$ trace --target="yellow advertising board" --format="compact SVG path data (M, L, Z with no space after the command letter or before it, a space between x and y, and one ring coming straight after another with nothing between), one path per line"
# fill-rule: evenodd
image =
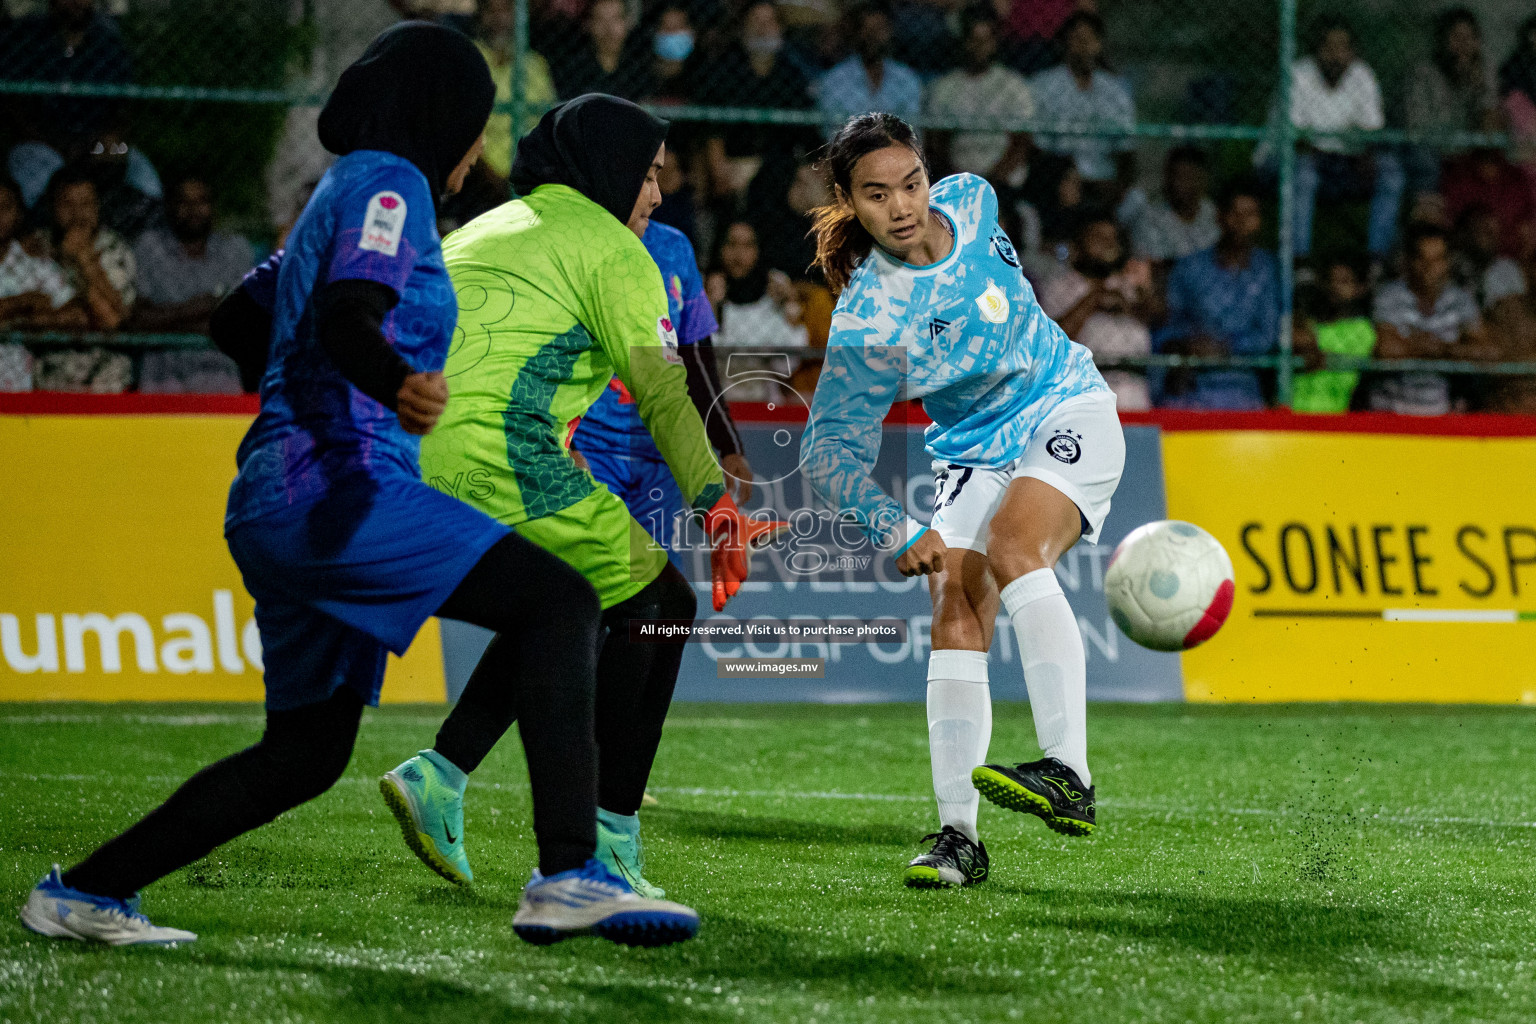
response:
M1224 629L1207 645L1182 655L1186 697L1202 701L1318 701L1536 702L1536 438L1483 438L1270 431L1165 432L1163 451L1169 517L1199 523L1228 547L1236 573L1236 604Z
M3 415L0 423L0 700L262 700L261 653L251 601L222 539L225 496L234 473L233 455L250 417L226 415ZM391 657L383 691L385 701L444 701L445 688L437 620L430 619L403 660Z

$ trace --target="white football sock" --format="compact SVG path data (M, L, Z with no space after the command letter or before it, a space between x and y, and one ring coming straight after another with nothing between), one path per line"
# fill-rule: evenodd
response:
M985 652L962 650L933 650L930 655L927 691L927 712L933 782L941 824L955 827L973 841L979 841L977 822L980 795L971 782L971 770L984 762L991 735L992 715L987 664L988 656Z
M1053 569L1035 570L1011 582L1001 593L1002 603L1009 615L1016 634L1039 744L1046 755L1060 760L1077 773L1086 787L1092 784L1087 762L1086 717L1086 667L1083 643L1078 624Z

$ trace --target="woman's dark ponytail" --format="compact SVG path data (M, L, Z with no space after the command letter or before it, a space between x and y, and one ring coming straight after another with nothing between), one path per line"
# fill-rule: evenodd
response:
M832 138L820 163L835 200L812 211L816 250L815 265L820 267L834 293L842 291L859 264L869 253L874 243L873 238L858 220L851 204L851 174L858 160L869 153L895 145L906 146L927 166L916 132L903 119L887 113L868 113L851 118Z

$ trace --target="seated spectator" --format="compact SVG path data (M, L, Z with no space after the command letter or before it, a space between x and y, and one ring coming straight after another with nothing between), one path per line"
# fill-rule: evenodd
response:
M1494 264L1500 261L1499 251L1500 225L1490 209L1483 205L1475 205L1467 208L1459 219L1452 234L1451 281L1471 293L1478 308L1486 308L1489 304L1484 293L1485 284ZM1502 270L1495 278L1495 287L1508 287L1497 279L1504 274Z
M1514 267L1521 279L1521 290L1503 296L1491 306L1488 321L1493 333L1502 343L1502 358L1513 361L1536 362L1536 294L1527 283L1536 280L1536 255L1527 255L1522 265ZM1488 411L1536 416L1536 377L1525 376L1519 377L1502 376L1493 381L1489 390Z
M495 84L497 104L511 103L516 56L513 45L514 0L477 0L473 40L486 61ZM548 64L541 54L529 50L522 74L523 95L527 108L520 134L530 132L545 111L556 103L557 99ZM510 114L493 113L485 128L485 146L481 161L494 175L503 199L508 193L506 187L512 156L513 140Z
M806 328L808 344L814 348L825 348L835 300L819 269L813 266L815 246L810 235L813 209L832 203L832 197L824 178L812 159L802 159L792 169L792 173L776 175L767 183L762 175L754 185L755 191L759 183L776 190L777 195L748 203L754 211L754 223L759 226L760 260L772 270L781 271L791 281L800 311L800 323ZM820 365L808 363L801 369Z
M1293 352L1307 359L1307 372L1297 373L1293 380L1292 408L1297 412L1320 413L1342 413L1349 410L1361 374L1357 371L1323 368L1326 355L1369 357L1376 346L1376 332L1368 313L1369 288L1367 281L1368 267L1359 262L1341 258L1327 261L1321 269L1322 290L1315 307L1308 315L1298 316L1293 331Z
M8 179L0 178L0 330L54 330L65 331L83 329L87 323L85 312L59 266L51 260L32 256L22 246L17 236L24 212L20 189ZM0 344L0 392L30 391L33 385L33 358L23 344Z
M1058 55L1057 43L1065 23L1078 11L1098 13L1098 0L992 0L992 6L1002 20L1005 58L1008 64L1026 75L1032 75L1055 63Z
M954 41L949 21L950 10L959 5L951 0L893 0L890 8L892 29L892 55L912 69L927 81L955 67Z
M922 109L922 84L916 73L909 67L889 57L892 40L890 15L887 7L872 3L861 3L850 11L848 16L849 32L857 52L827 72L820 83L819 106L825 115L828 136L851 116L872 111L890 112L909 121L917 121Z
M1021 75L999 63L999 25L995 14L986 7L973 7L963 15L963 67L932 83L926 108L930 118L975 123L1028 121L1035 116L1034 98ZM1031 142L1027 131L965 131L933 130L928 133L927 151L937 177L964 171L987 178L998 189L1018 189L1026 178Z
M748 222L736 221L729 224L714 265L706 276L706 291L715 307L721 330L714 336L717 347L745 346L767 348L806 348L808 340L791 282L783 272L770 269L761 259L757 233Z
M24 142L11 150L9 164L14 173L22 175L18 180L29 208L44 194L52 174L70 162L76 163L90 171L98 189L104 223L126 237L133 237L155 222L163 203L163 188L157 171L142 151L128 143L121 128L111 127L61 152L40 142Z
M253 264L253 250L247 239L214 229L213 191L205 180L190 175L172 183L167 204L167 227L147 231L134 246L138 302L131 325L142 331L206 333L212 311L227 293L236 287Z
M1217 206L1221 233L1215 246L1178 260L1168 279L1167 320L1155 339L1156 351L1190 356L1269 355L1276 351L1279 308L1278 275L1275 258L1254 243L1262 227L1260 195L1250 183L1240 181L1227 185ZM1159 405L1177 408L1251 410L1265 407L1256 370L1234 369L1169 372Z
M56 172L51 181L47 198L51 222L47 240L50 252L63 267L70 285L82 298L93 330L114 331L126 320L136 298L136 263L131 249L121 236L101 223L98 195L92 174L78 166L72 166Z
M1038 295L1042 309L1075 341L1091 350L1096 360L1105 361L1127 356L1144 356L1150 352L1150 333L1146 324L1152 280L1149 264L1143 260L1128 260L1113 216L1105 214L1085 219L1074 243L1070 266L1046 283ZM1151 408L1145 370L1116 368L1103 370L1103 376L1116 395L1117 409L1135 411Z
M681 2L670 2L660 9L652 39L654 59L651 100L658 103L677 104L689 102L693 92L689 61L695 50L696 35L687 5Z
M1450 281L1450 250L1446 234L1435 226L1415 225L1405 241L1406 276L1383 286L1376 295L1373 314L1378 336L1378 359L1499 359L1500 351L1490 340L1473 296ZM1416 415L1441 415L1453 410L1450 385L1445 375L1425 372L1382 374L1370 391L1370 409Z
M88 171L73 165L54 174L45 201L52 219L44 243L63 268L69 285L81 299L90 330L114 331L126 320L135 300L135 262L131 249L117 233L101 225L95 183ZM132 382L132 361L127 355L97 346L83 349L49 351L38 362L35 384L38 390L116 393L127 390Z
M807 157L797 162L787 173L776 175L774 180L759 179L765 190L772 189L774 193L749 201L754 223L761 227L758 231L762 261L771 268L783 271L793 280L821 279L818 271L814 268L815 244L809 233L812 225L812 211L833 201L823 175L819 173L814 159Z
M774 4L757 1L744 10L739 36L701 78L696 95L700 104L710 106L806 109L812 106L805 77L785 58L783 30ZM740 199L766 161L787 160L797 142L806 139L806 129L795 126L756 124L712 124L704 131L703 156L710 197Z
M1097 14L1079 10L1065 21L1059 38L1064 42L1064 63L1037 74L1030 83L1040 122L1076 128L1095 127L1126 129L1135 127L1135 109L1130 87L1119 77L1110 73L1103 57L1105 24ZM1042 135L1035 140L1044 149L1073 158L1092 202L1114 208L1134 180L1135 138L1099 138L1083 135Z
M1419 63L1409 76L1405 108L1407 127L1411 130L1435 132L1474 131L1498 131L1502 127L1492 70L1484 60L1481 30L1475 15L1463 6L1445 10L1436 18L1433 59ZM1434 149L1415 145L1408 150L1409 194L1436 191L1439 180L1439 157Z
M1220 235L1215 204L1208 195L1208 159L1204 151L1194 146L1179 146L1169 151L1164 165L1163 196L1149 204L1131 226L1131 249L1134 256L1151 261L1156 269L1165 275L1173 262L1214 245Z
M1459 222L1469 208L1480 206L1487 208L1497 220L1499 231L1498 252L1504 256L1519 257L1536 237L1536 198L1533 194L1530 180L1496 149L1480 149L1446 162L1441 183L1446 213L1452 223Z
M1484 57L1482 33L1476 15L1467 7L1456 7L1443 11L1435 20L1433 59L1416 65L1409 77L1405 108L1407 125L1411 130L1491 132L1501 129L1494 76Z
M1505 116L1517 141L1528 154L1536 140L1536 14L1523 20L1516 34L1516 43L1510 54L1498 69L1497 84L1498 96Z
M79 165L91 175L96 186L103 224L131 242L145 230L163 224L164 194L160 176L145 156L128 143L122 131L114 128L104 132L94 139L78 161Z
M97 10L95 0L49 0L46 12L20 18L0 33L0 78L13 81L68 82L86 84L126 84L130 78L130 58L115 20ZM9 153L9 173L21 188L28 208L38 203L53 172L118 118L118 104L97 98L53 94L49 95L5 97L7 119L15 125L21 143Z
M583 19L588 7L586 0L529 0L529 40L531 48L545 54L558 56L571 46L571 40L581 33Z
M585 24L586 38L575 51L556 63L554 70L555 83L562 98L569 99L589 92L603 92L634 101L649 95L653 87L650 62L640 41L634 37L632 24L623 0L594 0L588 11Z
M1070 246L1088 206L1085 199L1082 181L1073 160L1050 153L1037 152L1032 159L1030 171L1016 208L1020 222L1018 252L1024 274L1038 286L1060 272L1070 258Z
M1406 186L1401 159L1389 149L1353 146L1341 140L1322 138L1298 142L1293 226L1296 255L1303 258L1310 253L1316 202L1370 200L1367 247L1372 259L1383 261L1395 243L1398 219ZM1320 19L1313 31L1313 53L1294 63L1289 117L1296 128L1323 133L1381 129L1385 123L1380 89L1372 68L1356 56L1353 31L1345 20L1331 16Z
M1505 257L1498 257L1486 270L1481 280L1477 297L1484 312L1490 314L1504 301L1524 295L1529 287L1521 261Z

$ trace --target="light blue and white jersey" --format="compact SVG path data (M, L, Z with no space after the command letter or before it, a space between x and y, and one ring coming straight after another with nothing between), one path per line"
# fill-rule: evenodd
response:
M855 519L877 544L899 546L906 512L870 478L878 454L883 420L895 400L919 399L932 422L925 433L926 450L938 460L964 466L1002 468L1020 457L1041 422L1059 402L1078 395L1109 390L1086 348L1075 343L1042 310L998 221L997 197L989 184L976 175L960 174L943 179L932 187L929 205L948 220L956 239L949 256L935 265L914 268L877 248L856 268L834 311L825 363L802 444L802 465L813 490L832 508Z

